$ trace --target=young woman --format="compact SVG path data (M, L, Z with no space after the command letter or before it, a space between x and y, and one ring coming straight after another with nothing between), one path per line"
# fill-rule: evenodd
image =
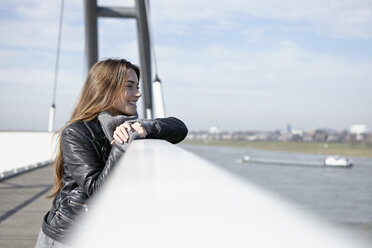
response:
M55 162L55 179L53 191L50 197L54 197L51 209L44 217L42 228L37 242L36 247L65 247L64 242L69 235L71 227L76 223L76 217L89 210L89 198L96 193L109 175L111 171L132 140L139 138L164 139L172 143L177 143L183 140L188 132L184 123L178 119L173 117L150 120L139 120L137 112L137 102L141 95L139 91L139 79L140 73L138 67L123 59L108 59L96 63L89 72L77 104L70 120L60 131L59 150Z

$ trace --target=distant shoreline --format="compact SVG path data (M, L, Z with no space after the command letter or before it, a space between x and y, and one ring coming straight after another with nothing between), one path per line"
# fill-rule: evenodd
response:
M357 143L338 143L316 142L298 142L290 141L286 142L276 141L250 141L238 140L234 141L230 140L184 140L182 144L198 145L221 146L243 148L250 149L258 149L274 151L278 151L300 153L306 153L322 155L338 155L356 157L372 157L372 146L368 146L367 144Z

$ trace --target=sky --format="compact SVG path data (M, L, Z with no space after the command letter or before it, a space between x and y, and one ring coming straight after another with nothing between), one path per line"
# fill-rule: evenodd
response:
M190 130L208 130L212 125L226 131L245 130L268 130L285 129L287 125L308 130L317 128L348 129L354 124L364 124L372 131L372 0L314 0L310 1L280 0L223 0L219 1L205 0L151 0L150 4L153 39L159 75L162 81L167 116L175 116L184 121ZM0 1L0 130L47 130L53 87L59 21L60 1L24 0ZM55 129L61 128L69 118L85 79L83 0L65 0L65 7L57 88ZM99 18L99 58L116 57L125 58L139 65L136 25L135 20L127 19ZM98 1L98 6L133 6L134 1Z

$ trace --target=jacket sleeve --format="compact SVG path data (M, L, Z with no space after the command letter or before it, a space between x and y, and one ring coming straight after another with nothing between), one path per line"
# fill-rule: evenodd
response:
M130 142L125 143L122 145L117 144L113 145L108 158L105 163L99 158L97 149L93 142L86 134L82 133L76 129L67 127L62 133L62 148L64 164L65 174L72 177L76 182L86 193L89 197L95 193L101 186L115 165L127 148ZM132 134L131 140L135 138Z
M186 136L188 132L186 125L180 120L174 117L169 117L167 118L159 118L152 120L140 120L141 124L145 127L148 134L146 138L153 139L163 139L173 144L181 142Z

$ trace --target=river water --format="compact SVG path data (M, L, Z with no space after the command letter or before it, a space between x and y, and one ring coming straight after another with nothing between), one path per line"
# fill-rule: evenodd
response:
M354 162L354 166L350 168L337 168L313 166L294 165L251 163L238 163L237 160L242 158L244 155L248 155L252 158L307 161L324 161L326 156L320 155L266 151L262 150L194 145L180 145L181 147L198 155L210 161L232 173L236 174L248 181L276 194L294 204L298 207L317 215L325 221L334 224L338 228L348 231L358 238L365 239L372 244L372 158L352 158Z

